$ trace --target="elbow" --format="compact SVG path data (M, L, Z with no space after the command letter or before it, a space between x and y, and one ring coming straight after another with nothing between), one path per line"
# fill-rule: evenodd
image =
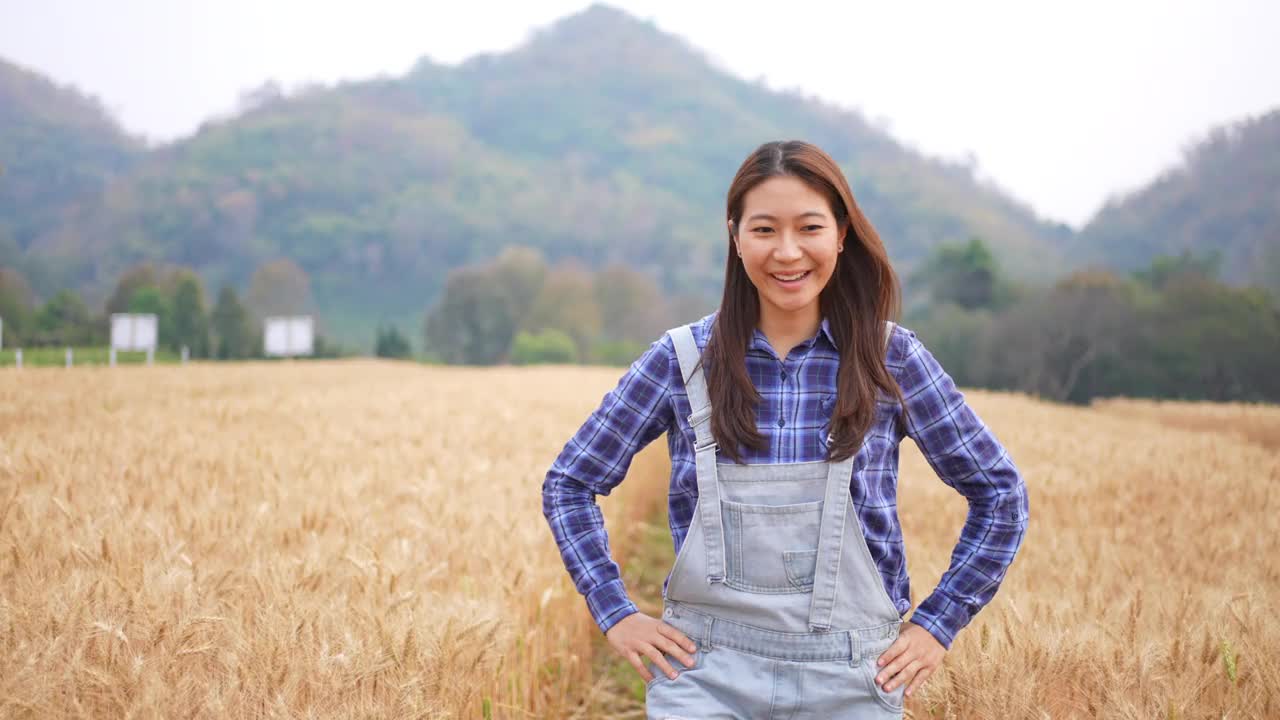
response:
M567 474L557 465L553 465L546 474L542 486L542 508L544 516L550 521L572 508L595 503L595 494L589 487Z

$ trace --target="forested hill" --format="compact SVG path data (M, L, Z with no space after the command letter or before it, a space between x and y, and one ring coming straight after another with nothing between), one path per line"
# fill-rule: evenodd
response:
M54 228L63 209L76 202L98 197L110 178L129 169L145 150L140 142L124 133L97 101L73 89L59 86L41 75L0 59L0 265L22 265L21 256L39 235ZM38 269L26 268L32 275L39 275Z
M408 75L275 95L264 91L236 117L206 124L194 136L150 152L125 180L69 207L61 223L37 237L18 267L40 261L61 269L60 276L32 278L42 294L64 286L78 288L97 306L126 267L145 259L191 265L211 289L226 281L242 287L255 267L279 255L293 258L309 273L320 315L337 336L364 339L377 316L418 322L451 266L493 256L513 241L539 247L551 262L573 255L595 266L614 260L654 272L668 290L715 289L723 277L723 197L736 166L759 142L781 138L807 138L828 150L845 167L860 203L882 233L894 258L908 268L936 244L978 235L988 240L1014 274L1037 275L1054 267L1067 228L1039 221L1025 205L975 181L966 167L930 159L901 146L856 113L793 94L775 92L725 73L685 42L613 8L596 5L541 30L512 52L477 56L455 67L421 60ZM79 152L51 153L41 172L58 173L83 161Z
M1202 257L1213 251L1220 252L1220 277L1234 285L1257 284L1280 296L1280 108L1265 114L1215 128L1186 151L1183 162L1141 189L1107 204L1082 231L1076 241L1080 255L1107 266L1128 271L1146 266L1153 256L1187 253Z

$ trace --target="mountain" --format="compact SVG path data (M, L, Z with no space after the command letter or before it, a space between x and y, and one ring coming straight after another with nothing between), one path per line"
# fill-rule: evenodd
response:
M1153 256L1187 253L1201 256L1216 251L1220 254L1222 280L1235 285L1255 284L1280 294L1280 108L1264 114L1215 128L1186 151L1182 163L1135 192L1108 202L1072 242L1072 255L1118 269L1131 270L1146 266Z
M105 111L100 102L73 89L57 85L37 73L0 59L0 265L20 266L29 276L41 276L41 267L28 267L22 255L38 236L59 225L63 211L71 205L97 197L112 178L128 171L146 151L140 140L126 134Z
M211 289L224 281L243 287L254 267L277 256L291 257L309 273L323 324L337 338L367 344L372 326L383 317L417 327L452 266L492 257L509 242L536 246L553 262L571 255L597 267L613 260L652 272L669 291L712 290L721 283L726 241L722 220L725 191L740 161L759 144L773 139L804 138L826 149L844 168L859 202L905 275L938 243L982 236L1007 268L1024 279L1048 280L1071 233L1064 225L1042 221L1025 205L974 179L968 167L923 156L869 124L859 112L742 80L718 69L691 45L619 10L598 4L540 30L511 52L479 55L453 67L422 59L406 76L315 87L286 96L265 93L235 117L207 123L192 137L152 150L90 194L69 200L56 224L25 245L24 262L58 269L32 282L41 293L72 285L98 306L125 267L147 259L195 266ZM49 158L49 172L60 172L77 155Z

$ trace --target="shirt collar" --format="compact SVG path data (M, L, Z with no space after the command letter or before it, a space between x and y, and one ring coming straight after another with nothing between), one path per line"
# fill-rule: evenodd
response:
M821 321L819 331L815 336L800 343L799 347L805 347L815 338L824 335L827 339L833 349L838 348L827 317L824 316ZM753 335L748 347L751 348L763 349L767 347L767 340L758 326L753 331Z

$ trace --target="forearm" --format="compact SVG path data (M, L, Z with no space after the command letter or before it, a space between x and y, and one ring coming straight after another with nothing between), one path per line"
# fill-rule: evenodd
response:
M978 612L993 599L1025 537L1028 515L1028 506L1025 485L1019 480L1010 490L989 502L971 502L968 516L952 555L949 569L944 573L936 589L919 604L909 619L927 630L946 647L950 648L958 632L967 625Z
M547 475L543 488L543 511L564 563L578 592L584 596L593 619L604 634L619 620L639 610L626 593L618 566L611 557L603 516L591 490L553 468Z

